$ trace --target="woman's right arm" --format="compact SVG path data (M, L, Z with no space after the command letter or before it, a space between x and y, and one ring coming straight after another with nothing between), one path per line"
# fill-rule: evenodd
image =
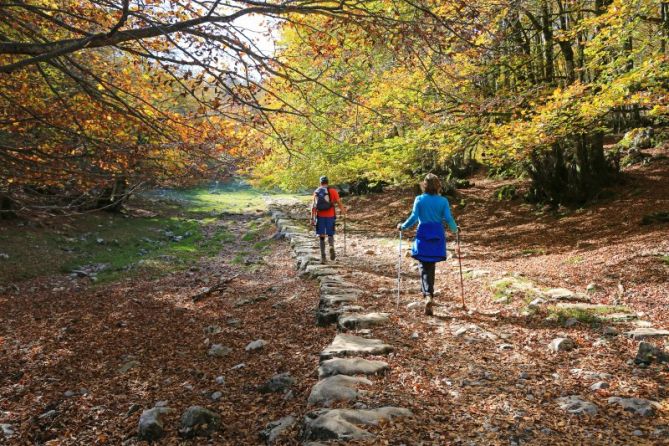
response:
M418 218L418 210L419 197L416 197L413 207L411 215L409 217L400 227L401 230L405 230L411 227L417 222Z

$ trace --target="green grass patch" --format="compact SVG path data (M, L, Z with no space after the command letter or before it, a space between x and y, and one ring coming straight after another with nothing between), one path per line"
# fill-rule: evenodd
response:
M631 314L632 312L627 306L599 305L598 306L584 307L565 307L551 306L547 308L549 314L548 318L551 320L556 320L561 323L571 318L577 319L581 322L591 324L602 323L603 319L603 316L620 313Z
M98 282L107 282L138 275L153 277L189 267L200 258L217 255L224 246L235 241L237 236L226 228L218 216L222 213L255 213L266 208L262 193L240 185L236 187L153 191L136 197L129 205L157 212L159 216L152 218L129 218L122 215L101 212L83 215L68 220L64 230L60 221L57 229L32 227L23 222L10 221L0 226L0 253L8 254L9 258L0 257L0 285L42 276L69 273L76 269L86 269L92 265L104 265L104 270L96 273ZM252 223L250 231L242 237L246 241L260 243L255 249L264 249L268 246L257 240L271 223L266 220ZM273 195L273 197L288 197L288 195Z
M658 255L660 262L661 262L668 266L669 266L669 255L660 255L659 257Z
M566 259L564 262L566 264L574 265L582 263L584 260L585 259L581 256L576 255L578 256L573 256Z

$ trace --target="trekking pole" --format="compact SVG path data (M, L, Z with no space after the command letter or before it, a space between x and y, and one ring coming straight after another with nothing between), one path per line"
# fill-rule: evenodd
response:
M344 243L344 247L343 252L344 258L346 255L346 248L347 244L346 235L346 214L344 214L343 217L343 227Z
M462 306L463 310L466 309L464 293L464 288L463 275L461 258L460 239L460 231L458 227L458 231L456 233L457 253L459 265L460 276L461 290Z
M397 291L397 295L396 304L397 310L399 307L400 296L401 284L401 270L402 248L402 232L400 229L399 233L399 237L398 260L398 268Z

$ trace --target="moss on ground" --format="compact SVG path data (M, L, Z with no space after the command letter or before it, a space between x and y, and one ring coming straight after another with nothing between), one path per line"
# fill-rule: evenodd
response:
M0 285L26 280L31 278L71 272L92 265L105 265L104 270L96 273L97 281L102 283L140 274L147 277L154 277L187 268L203 257L216 256L225 245L236 241L236 237L217 216L223 213L254 213L265 208L262 194L249 188L219 189L198 188L186 190L151 192L139 197L131 205L156 212L158 216L151 218L137 218L103 212L88 214L69 219L67 226L56 228L31 227L25 222L12 222L0 227L0 251L10 257L0 259ZM242 237L243 242L251 243L256 251L266 251L270 246L270 241L260 239L270 226L269 219L251 221L248 232Z

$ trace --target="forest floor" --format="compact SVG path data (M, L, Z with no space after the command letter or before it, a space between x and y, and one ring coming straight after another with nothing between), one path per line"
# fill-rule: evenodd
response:
M373 330L375 336L396 347L386 360L391 366L356 403L359 407L398 406L411 409L415 416L370 430L378 437L364 444L444 445L449 444L669 444L669 368L661 363L643 367L633 363L639 343L621 333L645 325L669 329L669 229L666 223L640 224L643 215L669 210L669 163L665 149L650 164L626 169L625 183L614 187L610 197L581 209L549 211L518 201L496 201L494 192L507 182L478 178L453 201L453 213L462 229L462 260L467 311L462 311L457 257L439 264L437 271L438 304L433 318L422 315L421 307L406 308L419 299L418 274L413 261L403 254L400 305L396 306L398 246L396 224L407 216L414 196L402 191L344 199L348 207L346 256L340 227L337 264L346 279L365 290L359 301L365 308L391 313L390 323ZM316 382L319 354L337 332L335 326L317 327L314 314L319 297L318 282L298 277L288 243L273 239L274 229L257 196L244 198L239 202L213 202L187 213L155 197L136 205L159 214L127 218L123 231L105 215L91 223L37 229L3 222L0 273L0 443L23 445L144 444L136 438L139 414L159 402L175 409L164 417L166 436L159 444L262 444L258 434L268 423L292 413L299 421L309 410L306 398ZM178 435L179 414L193 404L219 412L224 428L207 440L184 440ZM549 302L530 307L535 291L561 287L587 296L591 303L608 305L592 312ZM659 403L652 416L640 417L607 402L610 396L645 398ZM556 398L578 394L598 407L597 415L570 415L558 406ZM288 371L296 381L288 393L262 393L259 388L273 376ZM570 337L577 345L573 350L553 353L547 347L555 337ZM299 422L277 444L300 444ZM230 348L221 358L207 355L212 343ZM246 345L261 338L267 343L258 351L245 351ZM606 320L608 313L625 313L625 323ZM20 249L15 234L32 234L21 242L34 250ZM608 388L590 389L596 381L608 382ZM663 347L664 338L645 340Z

